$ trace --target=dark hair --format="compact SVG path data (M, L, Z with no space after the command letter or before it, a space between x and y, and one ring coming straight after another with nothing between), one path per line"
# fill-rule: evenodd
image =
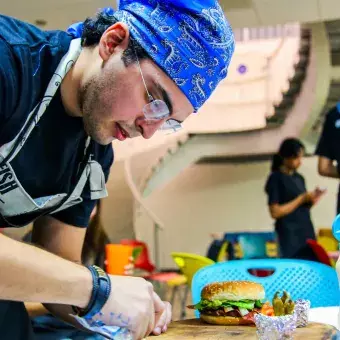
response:
M272 161L271 170L272 171L278 171L282 165L284 159L298 157L299 153L303 150L305 149L305 148L301 141L295 138L288 138L283 141L280 146L278 153L274 154Z
M81 45L84 47L89 47L97 45L106 29L119 21L113 14L112 10L109 11L105 9L97 13L96 17L90 17L85 20L83 26L83 30L81 38ZM136 62L136 54L140 60L148 58L149 56L147 53L134 38L130 36L129 45L125 51L124 51L122 59L125 65L128 66Z

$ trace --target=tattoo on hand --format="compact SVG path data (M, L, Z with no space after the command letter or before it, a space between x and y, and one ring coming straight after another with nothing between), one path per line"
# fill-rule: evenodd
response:
M109 325L113 325L117 320L119 324L120 325L127 328L130 324L131 321L130 318L125 316L121 313L115 313L111 312L110 315L109 321ZM93 318L89 319L88 322L90 326L98 327L107 326L107 324L102 320L104 315L101 311L99 313L95 315L95 319Z

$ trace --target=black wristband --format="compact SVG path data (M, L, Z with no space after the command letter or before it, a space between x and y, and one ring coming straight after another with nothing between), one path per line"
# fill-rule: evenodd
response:
M108 299L111 291L111 284L109 276L100 268L94 265L92 266L86 266L90 271L92 275L93 281L93 287L91 297L88 305L85 309L81 309L73 306L73 309L78 316L90 319L95 315L100 312L103 307Z

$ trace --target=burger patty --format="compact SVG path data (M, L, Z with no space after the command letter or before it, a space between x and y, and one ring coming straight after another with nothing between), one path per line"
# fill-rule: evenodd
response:
M224 308L219 308L221 309L206 309L201 311L201 314L209 315L214 316L223 316L238 317L242 317L242 316L238 309L235 309L231 311L227 312L225 312Z

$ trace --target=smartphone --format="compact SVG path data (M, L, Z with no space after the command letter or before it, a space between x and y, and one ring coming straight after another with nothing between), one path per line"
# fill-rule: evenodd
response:
M327 187L317 187L316 190L317 192L322 193L326 192L327 191Z

